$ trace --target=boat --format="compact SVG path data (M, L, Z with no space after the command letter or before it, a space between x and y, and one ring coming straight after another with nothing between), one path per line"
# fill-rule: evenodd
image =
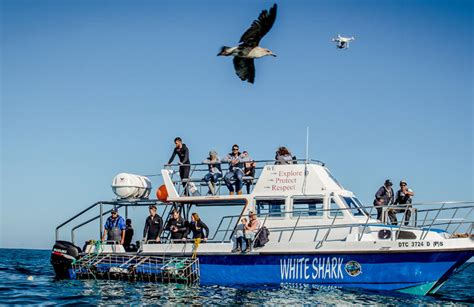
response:
M51 262L58 278L75 279L101 278L140 281L185 283L191 285L297 285L306 284L318 287L353 288L400 292L419 295L435 294L451 276L457 273L474 254L473 219L474 201L450 201L431 203L418 203L411 206L382 206L382 220L375 219L376 207L363 205L355 194L342 186L323 162L316 160L296 160L276 165L274 160L256 161L256 176L243 178L252 186L249 194L229 195L222 179L217 183L216 195L207 195L207 185L201 181L208 169L206 164L191 164L191 178L181 180L177 174L179 165L164 166L160 174L164 184L158 189L157 198L138 197L122 197L109 201L99 201L79 212L56 228L56 243L52 249ZM102 232L104 218L112 209L123 210L126 216L130 207L146 207L151 205L157 206L165 222L175 208L188 221L192 211L212 210L218 225L211 230L207 241L191 240L171 240L168 231L162 232L160 243L141 241L136 251L127 250L117 242L91 241L82 249L75 244L75 232L91 222L98 222ZM235 230L241 219L252 212L257 214L260 231L269 230L268 242L245 253L235 253ZM405 222L402 217L396 225L386 221L390 210L411 211L411 219ZM60 231L66 226L72 227L70 241L60 240ZM83 215L98 209L98 215L82 222L78 222ZM139 194L148 196L151 186L147 183Z

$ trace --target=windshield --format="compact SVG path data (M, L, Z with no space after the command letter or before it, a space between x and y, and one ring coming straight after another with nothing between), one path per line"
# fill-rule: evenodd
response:
M345 196L341 196L342 199L344 203L352 214L352 215L357 216L366 216L367 214L363 208L361 207L363 207L359 200L357 198L353 198Z

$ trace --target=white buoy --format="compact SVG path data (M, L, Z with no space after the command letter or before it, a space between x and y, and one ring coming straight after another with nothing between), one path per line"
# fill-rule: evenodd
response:
M28 282L29 281L33 281L34 277L30 275L30 276L27 277Z

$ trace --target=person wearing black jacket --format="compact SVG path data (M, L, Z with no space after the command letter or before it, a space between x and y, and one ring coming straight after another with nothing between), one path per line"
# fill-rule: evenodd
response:
M134 230L132 226L132 220L128 218L127 220L126 218L126 227L125 232L124 241L123 245L125 250L128 251L132 249L132 245L134 244L131 244L134 233ZM134 245L133 248L135 247Z
M377 219L382 221L382 206L389 206L393 205L394 199L394 192L392 188L393 183L388 179L384 181L384 185L379 188L375 195L375 199L373 203L377 210ZM397 224L396 216L393 210L388 210L388 216L392 224Z
M144 228L143 235L145 239L145 242L152 241L160 242L160 237L163 230L163 221L161 217L157 214L156 215L157 209L155 205L151 205L150 207L149 205L149 211L150 215L146 219Z
M177 210L172 211L172 217L169 219L165 228L166 230L170 231L172 240L181 240L186 239L188 233L187 222L182 218Z
M178 155L180 161L177 163L180 164L179 171L180 176L181 180L190 178L189 177L190 171L190 167L189 150L185 143L184 145L180 137L176 137L174 140L175 144L175 148L167 164L171 164L177 155ZM182 182L183 187L186 187L187 182Z
M209 233L209 229L207 225L202 221L197 213L192 213L191 217L192 221L189 224L189 229L193 234L193 239L197 239L199 238L203 240L203 241L207 241L207 240Z

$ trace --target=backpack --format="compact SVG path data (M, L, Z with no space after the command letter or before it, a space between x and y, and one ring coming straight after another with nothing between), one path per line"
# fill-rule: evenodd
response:
M269 243L269 237L270 233L268 229L264 226L259 230L259 231L255 240L254 241L253 246L256 247L263 247L268 241Z

